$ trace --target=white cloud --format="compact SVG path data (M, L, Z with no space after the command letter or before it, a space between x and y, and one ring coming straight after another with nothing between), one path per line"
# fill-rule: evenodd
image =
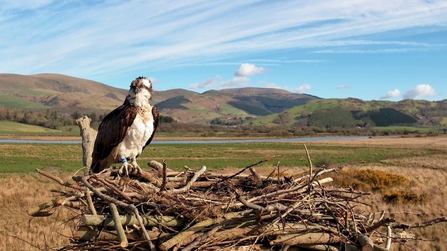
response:
M417 85L416 88L406 92L403 96L404 99L416 99L428 97L433 97L439 95L430 85L426 84L419 84L421 85Z
M381 96L380 99L388 99L397 98L401 96L401 94L400 90L396 89L391 91L390 92L389 90L385 96Z
M148 79L150 80L152 84L155 84L159 82L155 77L149 77Z
M219 86L218 85L216 78L211 78L199 83L194 83L189 86L192 89L206 89L211 88Z
M258 74L263 74L265 71L265 69L261 67L256 67L255 65L247 63L243 63L240 67L234 74L236 76L252 76Z
M294 89L294 91L300 93L304 93L306 91L311 89L311 85L308 84L304 84L298 87L299 88Z
M351 88L350 85L347 85L343 84L338 86L337 85L337 89L350 89Z
M247 77L235 77L229 80L224 80L223 81L221 76L217 75L216 77L207 79L205 81L198 83L194 83L189 86L189 88L194 89L210 89L214 88L218 89L233 88L246 87L250 85L250 79Z
M219 84L219 88L235 88L246 87L250 85L250 80L248 77L244 77L235 77L232 79L228 81L223 81L220 83Z
M264 88L270 88L279 89L283 89L285 88L281 88L281 87L274 83L266 83L264 86Z

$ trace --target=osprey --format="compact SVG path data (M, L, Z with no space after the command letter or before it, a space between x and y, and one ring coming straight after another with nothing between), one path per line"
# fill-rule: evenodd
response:
M123 104L104 117L99 127L92 155L91 171L97 173L107 168L112 164L121 162L122 164L119 170L120 175L124 168L128 176L129 160L130 160L133 168L136 168L140 174L141 170L136 161L137 157L141 154L144 148L152 141L159 122L159 111L156 106L152 106L149 102L152 98L153 89L150 80L144 77L138 77L131 83L129 92Z

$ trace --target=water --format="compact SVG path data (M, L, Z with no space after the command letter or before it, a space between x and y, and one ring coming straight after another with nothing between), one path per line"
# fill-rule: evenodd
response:
M325 140L357 140L369 138L369 136L330 136L326 137L319 137L297 138L278 138L256 139L244 139L214 140L176 140L158 141L154 140L151 144L206 144L241 143L257 143L270 142L274 143L283 142L285 143L294 142L320 141ZM30 144L81 144L81 141L52 140L33 140L11 139L0 139L0 143Z

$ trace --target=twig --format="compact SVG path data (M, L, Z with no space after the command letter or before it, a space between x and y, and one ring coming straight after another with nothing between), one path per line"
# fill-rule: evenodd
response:
M162 183L160 187L160 191L164 191L164 190L166 186L167 181L166 180L167 164L166 159L163 159L162 176L163 174L162 179Z
M96 180L105 185L114 191L114 192L118 194L126 200L131 203L133 203L132 199L129 197L127 195L112 184L109 182L99 177L95 176L93 176Z
M269 180L275 172L279 167L280 161L278 161L277 164L271 173L267 176L266 180Z
M147 241L148 244L151 251L156 251L156 249L152 242L151 243L151 239L144 225L142 218L139 213L137 208L132 204L128 207L134 214L138 221L144 236Z
M271 156L270 158L259 161L246 167L242 169L236 173L232 175L221 180L219 181L222 182L235 177L243 172L248 169L248 168L253 167L262 163L269 161L270 159L274 157L275 156Z
M219 225L213 228L209 231L205 233L201 236L197 238L191 243L189 245L182 249L184 251L189 251L194 249L203 241L209 238L215 234L218 230L222 228L223 227Z
M387 239L385 248L386 250L390 250L392 241L392 230L391 225L392 227L392 223L388 223L390 224L387 224L387 237L386 237Z
M184 187L178 189L174 189L170 192L175 193L181 193L185 192L190 189L191 185L198 179L198 177L206 171L206 166L202 166L202 168L194 174L194 175L191 179Z
M86 198L88 206L88 207L90 211L93 215L97 215L96 209L95 208L90 194L89 189L86 188L84 192L84 194Z
M420 223L409 224L405 223L396 223L392 225L394 226L392 227L401 229L418 228L422 228L436 224L443 222L447 222L447 218L445 217L440 217L432 220Z
M236 191L234 191L236 195L236 198L244 205L249 208L251 208L255 210L260 212L265 211L267 211L266 208L263 207L253 203L251 203L246 200Z
M310 179L312 177L313 171L313 167L309 152L307 148L306 144L304 144L304 148L306 153L309 165L310 170L309 175ZM311 181L311 180L312 179L308 180Z
M301 185L303 186L299 186L293 187L289 189L281 190L270 193L257 196L247 200L249 202L251 202L271 197L276 197L281 195L288 194L304 192L307 188L308 185ZM329 177L325 178L318 181L314 181L311 185L314 186L320 184L328 183L333 181L333 179ZM243 205L242 203L237 203L233 205L231 205L235 207Z
M293 181L294 183L298 183L306 179L312 178L310 179L315 179L315 177L321 176L323 174L336 171L335 168L331 168L333 169L322 169L318 171L317 172L313 178L310 174L309 176L309 174L301 177L294 180Z
M253 167L250 167L248 168L253 177L255 183L257 187L261 187L262 185L262 180L260 176L255 170Z
M60 178L53 175L42 170L36 168L35 170L40 174L57 182L61 185L67 187L82 191L83 189L75 184L72 184L68 182L65 182L61 179Z
M392 222L395 222L395 219L393 218L386 218L382 219L378 221L372 225L368 227L364 230L366 232L370 232L377 229L382 226Z

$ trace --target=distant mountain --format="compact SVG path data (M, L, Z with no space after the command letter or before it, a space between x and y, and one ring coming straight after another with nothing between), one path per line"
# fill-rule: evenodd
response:
M97 82L63 75L55 74L20 75L14 74L0 74L0 105L7 108L22 109L44 109L55 110L61 112L69 112L77 110L84 111L96 111L100 113L111 110L121 103L127 94L126 90L116 88Z
M13 109L46 110L69 113L77 112L84 114L94 112L100 114L106 113L121 105L127 94L127 90L116 88L97 82L64 75L54 74L20 75L14 74L0 74L0 106ZM164 91L154 91L153 101L160 109L162 114L170 116L178 121L190 123L209 123L213 120L222 118L223 120L241 117L259 117L283 111L319 98L311 95L292 93L284 90L267 88L238 88L234 89L214 90L201 93L180 89L175 89Z
M202 93L181 89L175 89L163 91L154 91L152 103L159 107L162 115L170 116L179 122L226 125L242 124L250 125L298 127L303 126L330 127L346 127L372 125L391 125L408 124L431 125L447 125L447 100L430 102L423 100L403 100L398 102L386 101L365 101L353 98L343 99L322 99L312 95L292 93L281 89L265 88L233 88L235 89L212 90ZM109 112L122 104L127 94L128 90L113 87L97 82L64 75L54 74L20 75L14 74L0 74L0 107L23 110L37 110L53 112L59 114L71 114L75 113L81 115L94 113L100 115Z
M254 125L275 126L282 125L288 127L312 126L319 127L344 127L348 128L358 126L379 126L402 125L425 125L432 126L447 125L447 100L437 101L432 102L424 100L403 100L398 102L386 101L365 101L353 98L346 99L323 99L310 101L305 104L293 107L282 112L264 116L248 123Z

